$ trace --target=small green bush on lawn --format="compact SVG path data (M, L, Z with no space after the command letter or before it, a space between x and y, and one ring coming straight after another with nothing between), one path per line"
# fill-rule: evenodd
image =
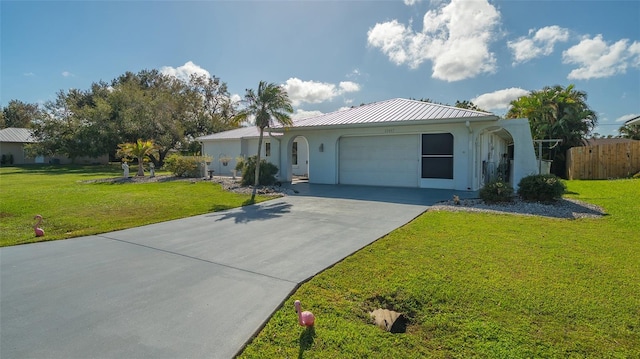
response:
M522 178L519 184L518 194L524 201L539 202L552 202L560 199L566 190L565 184L555 175L550 174L548 175L532 175Z
M165 159L164 169L179 177L184 177L195 178L202 177L202 164L207 161L210 161L210 158L199 156L185 156L174 154Z
M480 189L479 194L480 198L484 201L488 203L511 202L513 199L514 190L509 184L503 181L499 180L494 181L490 182Z
M260 173L259 184L265 186L272 185L276 183L275 175L278 171L278 167L262 158L260 166ZM242 173L242 177L241 184L247 186L256 184L255 183L256 156L252 156L245 161L243 161Z

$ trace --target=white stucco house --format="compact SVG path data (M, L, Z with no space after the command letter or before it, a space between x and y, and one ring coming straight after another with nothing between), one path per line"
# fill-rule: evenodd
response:
M272 128L265 132L262 156L280 168L278 176L281 181L291 181L294 176L307 176L310 183L432 188L474 191L498 175L506 176L514 188L522 177L538 172L528 119L501 119L493 114L412 100L398 98L294 121L293 126ZM237 157L253 156L257 153L258 131L256 127L246 127L200 137L204 154L214 157L210 166L217 174L231 175ZM233 158L225 167L219 158Z

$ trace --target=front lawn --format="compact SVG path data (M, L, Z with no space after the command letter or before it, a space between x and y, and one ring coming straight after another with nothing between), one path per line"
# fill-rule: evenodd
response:
M571 220L478 213L428 212L322 273L300 287L273 316L259 334L243 351L241 358L589 358L640 358L640 180L618 180L614 181L568 181L569 197L603 206L609 214L603 218ZM406 334L388 334L370 323L368 312L379 307L404 312L410 319ZM314 330L298 326L293 301L300 298L304 310L311 310L317 317Z
M91 180L110 178L123 176L119 165L105 166L43 166L0 167L0 247L46 240L54 240L101 233L217 211L241 206L249 202L250 196L231 193L223 190L220 185L207 181L178 181L147 183L90 183ZM33 227L35 214L44 216L43 228L46 236L35 238ZM135 175L137 169L131 168L131 175ZM256 197L257 201L264 201L265 197Z

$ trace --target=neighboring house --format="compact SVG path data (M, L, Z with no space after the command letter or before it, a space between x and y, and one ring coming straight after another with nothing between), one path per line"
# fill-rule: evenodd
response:
M0 156L2 156L2 165L34 163L44 163L44 157L31 158L27 157L25 150L25 145L27 144L36 142L30 130L25 128L6 128L0 130Z
M497 177L505 162L508 179L515 187L522 177L538 172L528 119L501 119L493 114L406 99L393 99L295 121L293 126L286 128L278 127L265 130L262 156L280 168L278 176L281 181L291 181L294 175L308 175L309 183L435 188L465 190L478 190L488 181ZM218 174L230 174L235 165L235 160L225 167L218 160L223 157L253 156L257 153L258 131L254 126L198 137L203 147L203 153L215 158L211 165Z
M0 130L0 154L3 160L3 165L37 164L48 163L65 164L72 163L71 159L64 156L42 156L30 157L26 154L25 145L36 142L32 135L31 130L26 128L6 128ZM86 157L76 158L73 162L79 164L108 164L108 154L97 158Z
M631 125L635 124L636 125L640 125L640 116L638 116L626 121L625 124L626 125Z

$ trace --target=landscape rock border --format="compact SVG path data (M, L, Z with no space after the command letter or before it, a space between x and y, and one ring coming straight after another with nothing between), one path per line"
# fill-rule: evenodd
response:
M453 200L442 202L430 207L428 211L453 211L480 212L502 214L509 214L529 216L537 216L566 219L591 218L601 218L607 214L603 208L599 206L578 200L564 198L552 203L527 202L515 197L514 202L486 204L482 199L474 199L460 200L459 204L455 204Z

